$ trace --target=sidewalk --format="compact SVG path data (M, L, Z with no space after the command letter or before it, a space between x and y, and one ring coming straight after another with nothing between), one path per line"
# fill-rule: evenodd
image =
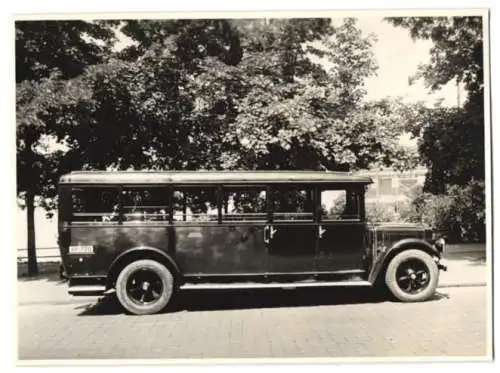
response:
M448 272L440 271L439 288L471 286L486 286L488 279L488 267L486 261L485 245L449 245L442 263L448 267ZM67 293L67 283L59 279L58 273L45 273L35 278L22 277L18 279L18 305L37 304L71 304L92 303L96 301L98 297L76 297L72 296Z
M84 303L92 303L96 301L97 297L75 297L69 294L67 282L58 282L45 278L37 279L25 281L18 281L17 301L18 305L33 305L37 304L42 305L50 305Z
M489 270L487 260L489 261L491 258L486 259L486 249L484 244L466 244L462 245L448 245L442 263L448 267L447 272L441 271L440 275L439 287L470 286L485 286L489 278Z

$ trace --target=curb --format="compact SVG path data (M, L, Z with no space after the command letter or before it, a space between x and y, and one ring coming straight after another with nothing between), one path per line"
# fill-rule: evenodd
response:
M487 286L487 282L460 282L452 283L454 282L451 282L447 283L443 283L438 285L437 288L443 288L462 287L483 287Z
M24 306L50 306L73 305L79 305L92 304L97 303L97 298L93 299L84 299L52 300L45 300L31 301L27 301L19 302L18 305L19 307Z

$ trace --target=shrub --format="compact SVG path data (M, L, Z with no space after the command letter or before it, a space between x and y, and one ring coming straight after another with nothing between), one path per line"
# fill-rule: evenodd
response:
M373 223L394 222L401 221L401 217L396 210L396 204L388 204L372 203L366 205L366 217L369 222Z
M450 242L464 241L484 241L485 237L485 205L484 182L472 181L463 186L455 185L449 186L445 194L434 195L429 193L421 193L415 197L407 210L403 212L403 219L412 222L417 222L429 225L432 229L445 232L447 237Z

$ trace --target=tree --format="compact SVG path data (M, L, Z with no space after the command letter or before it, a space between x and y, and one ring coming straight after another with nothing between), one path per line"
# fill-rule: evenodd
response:
M48 155L43 146L47 136L46 119L50 118L49 109L58 106L61 100L71 99L71 87L64 84L65 80L79 76L87 65L103 62L109 47L108 43L113 39L113 34L109 27L96 22L74 21L19 21L15 23L16 39L16 84L17 166L17 191L22 203L27 209L27 225L28 271L31 276L37 272L34 219L35 200L37 196L42 197L42 204L49 209L53 206L53 199L56 194L56 188L59 151ZM91 40L94 39L105 41L105 45L99 45Z
M389 19L394 25L403 27L409 30L413 38L431 39L434 43L431 52L431 60L429 64L420 66L415 78L423 78L429 88L436 90L451 81L464 86L467 96L463 106L454 108L437 107L421 111L414 122L413 130L414 136L420 136L419 153L429 169L423 189L435 195L423 195L415 200L416 216L420 216L436 228L447 230L453 238L458 240L469 239L485 240L485 211L484 180L485 176L484 117L483 40L483 19L479 17L459 17L437 18L405 18Z
M463 85L467 92L467 99L462 107L450 109L439 107L431 109L414 122L413 129L414 136L421 136L419 147L420 154L429 171L426 179L425 190L435 193L444 193L448 185L466 185L471 180L484 180L485 165L484 160L484 91L483 68L483 21L481 17L411 17L409 18L391 18L387 20L396 26L408 29L413 38L432 40L434 44L430 51L431 59L428 64L420 66L414 79L422 78L430 89L436 90L451 82Z
M114 33L109 24L98 22L76 21L51 21L16 21L15 25L16 43L16 82L31 81L38 81L43 78L48 78L52 72L59 71L64 79L77 77L87 66L104 62L114 40Z
M332 27L330 19L281 19L277 20L233 20L159 21L126 22L121 30L138 43L122 53L141 64L140 79L132 85L143 87L136 106L141 118L147 118L154 124L161 142L154 146L157 156L155 163L160 167L246 169L317 169L346 170L367 167L376 162L390 165L399 160L409 162L413 159L397 145L397 134L402 132L404 125L394 103L387 101L364 103L363 81L375 72L376 67L371 50L372 38L363 36L350 18L339 27ZM172 109L176 105L166 105L167 96L179 90L185 109L166 113L165 108ZM158 77L167 72L178 71L175 83L166 87ZM313 61L312 56L325 60L329 66ZM161 39L152 39L150 35L160 35ZM161 141L166 138L172 139L167 143Z
M226 20L206 20L122 21L121 31L136 42L118 55L118 60L110 61L111 68L92 81L93 96L76 110L68 107L65 131L75 150L78 144L89 144L109 152L104 159L115 160L116 168L199 169L312 169L349 170L368 167L375 163L408 167L415 159L398 146L397 137L406 125L399 103L386 100L368 103L363 102L365 79L375 72L376 66L371 49L372 38L363 36L352 19L347 19L340 27L333 27L329 19ZM104 167L89 158L87 163L91 167ZM84 130L77 130L83 123L90 123ZM312 56L327 63L314 62ZM78 118L69 118L75 112ZM85 151L90 156L96 152ZM115 140L110 141L110 132Z

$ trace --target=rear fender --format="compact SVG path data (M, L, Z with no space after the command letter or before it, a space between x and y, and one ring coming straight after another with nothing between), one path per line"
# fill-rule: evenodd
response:
M163 251L153 247L140 246L126 250L113 261L108 270L108 288L112 288L121 270L127 265L135 260L146 259L151 259L163 264L171 271L178 286L181 277L179 268L173 259Z

